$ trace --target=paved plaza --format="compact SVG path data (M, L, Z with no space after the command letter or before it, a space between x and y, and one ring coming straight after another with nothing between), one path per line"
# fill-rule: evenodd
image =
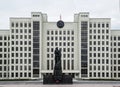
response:
M35 85L31 84L33 85L19 85L21 84L17 85L16 84L14 85L0 85L0 87L120 87L120 85L117 84L117 85L112 84L114 85L110 84L105 85L103 84L80 84L66 85L43 85L41 84L37 85L39 84Z
M0 87L120 87L120 81L90 81L84 80L86 81L82 80L78 81L73 81L75 82L71 85L60 85L62 84L55 85L57 84L53 85L43 85L42 81L40 80L36 81L0 81Z

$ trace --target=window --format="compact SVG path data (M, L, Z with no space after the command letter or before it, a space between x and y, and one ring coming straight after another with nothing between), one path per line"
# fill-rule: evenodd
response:
M14 23L11 23L11 26L14 27Z
M0 40L2 40L2 36L0 36Z
M104 30L102 30L102 33L104 33Z
M2 48L0 48L0 52L2 52Z
M74 31L72 31L72 35L74 35Z
M24 24L20 23L20 27L23 27L23 25Z
M98 24L98 28L100 28L100 24Z
M114 35L114 40L116 40L116 37Z
M16 27L18 27L18 23L16 23Z
M109 26L108 22L106 25L107 29Z
M94 59L94 64L96 64L96 59Z
M31 29L29 29L29 33L31 33Z
M90 22L90 27L91 29L92 25Z
M102 28L104 28L104 24L102 24Z
M26 30L25 28L24 33L27 33L27 29Z
M98 33L100 33L100 30L98 30Z
M120 36L118 36L118 40L120 40Z
M26 24L25 22L24 27L27 27L27 23Z
M94 22L94 27L95 29L96 25Z
M0 46L2 46L2 42L0 42Z
M29 27L31 27L31 23L29 23Z
M4 46L8 45L6 44L8 43L4 42Z
M108 58L107 60L106 58L106 64L110 63L109 62Z
M92 30L90 30L90 33L92 33Z

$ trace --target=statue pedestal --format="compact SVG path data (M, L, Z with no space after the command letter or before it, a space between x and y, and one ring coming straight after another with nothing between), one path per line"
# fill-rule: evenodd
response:
M49 75L45 75L43 78L43 84L73 84L72 76L70 75L65 75L59 76Z

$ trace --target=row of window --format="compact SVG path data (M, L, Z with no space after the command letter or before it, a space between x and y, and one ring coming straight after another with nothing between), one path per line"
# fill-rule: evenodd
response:
M64 58L74 58L74 54L62 54L61 57ZM47 58L53 58L54 57L53 54L47 54Z
M109 77L109 73L107 72L108 73L102 72L103 73L100 72L96 73L98 72L91 73L93 72L88 73L90 74L90 77L106 77L104 76Z
M7 66L0 66L0 71L7 71Z
M31 45L31 41L19 41L21 42L17 41L12 41L12 45Z
M31 64L31 59L11 59L11 64L16 64L20 63L21 64L28 64L26 63Z
M0 40L7 40L7 37L9 40L9 37L5 36L0 36Z
M11 27L31 27L31 23L16 23L12 22L11 25Z
M88 44L93 45L109 45L109 41L90 41L90 43Z
M7 60L0 60L0 64L7 64Z
M109 53L90 53L89 56L94 58L95 57L109 57Z
M24 73L20 72L22 73L17 74L19 73L11 73L11 77L31 77L31 73L27 73L27 72ZM4 77L9 77L9 73L0 73L0 77L6 78Z
M111 58L116 58L120 58L120 54L111 54ZM114 57L112 57L112 56L113 56Z
M107 58L105 63L105 59L100 60L102 59L90 59L90 64L106 64L104 63L109 64L109 60Z
M7 52L7 48L0 48L0 52Z
M50 41L55 40L74 40L74 37L47 37L47 40L52 40Z
M8 42L0 42L0 46L7 46L7 43L10 43ZM8 45L9 45L10 44L8 44Z
M111 47L112 45L115 46L120 46L120 42L116 43L118 42L113 42L115 43L111 43Z
M11 47L12 51L31 51L31 47L12 47L12 49Z
M120 36L115 36L110 38L112 39L110 40L116 40L114 41L119 40L120 40Z
M112 49L111 47L111 53L112 51L115 52L120 52L120 48L114 48Z
M31 57L31 53L11 53L11 57Z
M31 35L12 35L11 38L14 39L31 39Z
M7 54L5 53L6 54L2 54L4 53L0 54L0 58L7 58Z
M92 66L88 67L91 69L89 70L109 70L109 66L106 66L106 69L105 68L105 66Z
M90 35L90 39L109 39L109 35L104 36L102 35L103 36L97 35L99 36L93 35L95 36Z
M31 70L31 66L18 66L20 67L16 66L11 66L11 70L17 70L15 71L20 70L24 70L22 69L27 70Z
M120 66L116 67L115 65L113 68L114 71L120 71Z
M114 64L120 64L120 60L115 60L113 61ZM120 54L119 54L119 58L120 58ZM119 66L120 67L120 66ZM120 69L120 68L119 68Z
M11 29L11 32L14 33L31 33L31 29Z
M59 43L57 42L53 43L52 41L52 43L48 42L47 42L47 46L59 46L57 45L61 46L74 46L74 42L62 42L64 43L60 42ZM62 45L62 44L63 44L64 45Z
M107 23L97 23L99 24L95 23L94 24L92 23L91 22L89 27L92 28L97 28L95 27L102 28L100 27L104 28L108 28L109 26L109 24Z
M61 52L74 52L74 48L63 48L62 47ZM54 52L54 48L47 48L47 52Z
M47 31L47 35L74 35L74 31L61 31L55 30L57 31Z
M106 30L90 30L89 33L92 34L93 33L94 34L98 33L98 34L102 33L103 34L108 33L109 35L109 30L108 29Z
M109 51L109 47L90 47L89 50L92 51Z

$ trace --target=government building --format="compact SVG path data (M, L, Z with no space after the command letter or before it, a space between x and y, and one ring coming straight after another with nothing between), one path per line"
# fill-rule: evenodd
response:
M111 19L109 18L90 18L89 16L89 12L81 12L77 14L74 14L74 21L72 22L64 22L64 20L59 20L55 22L51 22L47 20L47 15L40 12L32 12L30 17L27 18L23 17L18 18L14 17L10 17L10 29L8 30L0 30L0 79L39 79L43 78L43 75L50 74L54 73L53 72L54 66L54 55L54 51L56 47L60 48L61 50L62 55L61 59L62 63L62 70L65 75L69 74L73 76L73 78L84 79L120 79L120 30L112 30L111 27Z

